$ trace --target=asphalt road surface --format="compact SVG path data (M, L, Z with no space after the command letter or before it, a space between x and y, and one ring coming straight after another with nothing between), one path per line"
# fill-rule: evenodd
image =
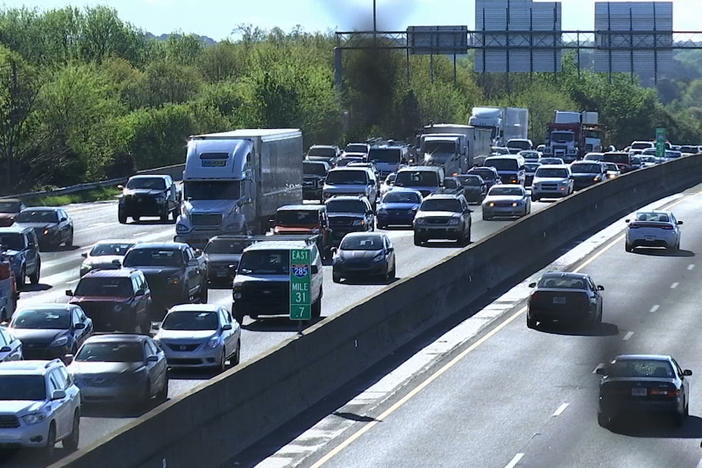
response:
M71 205L66 208L74 222L75 230L74 246L50 252L42 252L42 277L39 285L29 286L22 292L19 306L48 302L66 302L65 290L74 288L78 281L78 271L83 259L80 254L87 251L96 241L111 239L135 239L145 242L158 242L171 241L174 235L174 224L161 224L156 218L144 218L140 223L118 224L116 201ZM401 278L435 264L459 249L454 242L432 241L428 247L415 247L411 229L392 228L387 232L395 247L397 258L397 277ZM269 349L297 332L297 325L286 319L265 319L254 321L247 317L242 330L242 361L247 360ZM150 409L133 410L120 408L86 408L81 419L81 433L80 448L85 447L115 431ZM331 266L325 266L322 316L332 315L385 288L386 284L373 281L349 284L333 284ZM169 395L170 399L188 391L215 375L207 372L172 372L170 378ZM511 220L482 221L481 206L472 206L472 240L476 241L493 233L510 224ZM10 466L42 465L37 455L26 451L0 454ZM227 289L210 289L209 302L231 306L231 291ZM533 203L532 212L548 207L550 201ZM57 450L59 457L63 455L62 450Z
M301 465L318 467L431 467L697 467L702 459L702 383L702 343L699 339L702 269L698 256L702 251L702 193L698 186L671 209L683 221L681 250L675 254L649 248L626 254L622 236L607 244L576 267L580 271L591 275L597 284L605 285L603 325L595 330L562 327L531 330L526 327L523 305L507 313L504 321L485 340L467 344L454 352L456 359L439 362L423 376L369 414L360 415L353 426ZM596 415L599 377L594 374L595 368L620 353L657 353L673 355L684 368L692 369L689 420L679 429L669 419L649 416L633 417L611 431L598 426Z

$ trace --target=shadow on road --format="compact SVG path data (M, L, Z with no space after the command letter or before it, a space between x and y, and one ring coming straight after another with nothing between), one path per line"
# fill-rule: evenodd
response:
M70 252L75 251L83 247L76 245L75 244L71 246L63 246L63 245L56 247L50 246L52 247L46 246L40 248L40 253L59 252L57 253L66 252Z
M539 324L536 329L538 331L551 334L570 336L593 336L597 337L608 336L615 336L619 334L619 330L617 325L604 322L596 326L581 325L581 326L557 323L549 324Z
M53 288L53 286L48 284L41 283L34 285L27 283L21 290L20 288L20 292L36 292L45 291Z
M81 407L81 417L87 417L110 418L137 418L158 406L162 401L152 397L147 403L135 404L115 404L114 402L101 404L86 404L84 401Z
M638 248L633 251L633 253L641 255L649 256L670 257L695 257L695 253L691 251L682 249L674 252L663 249L647 248Z
M350 278L343 278L340 284L353 285L364 285L385 286L394 283L399 279L396 277L387 282L384 278L378 277L365 278L361 277L352 277Z
M645 438L697 439L702 438L702 418L697 416L690 415L683 426L679 427L674 424L673 418L666 415L649 415L644 414L631 416L615 421L615 425L611 429L612 432L627 436Z
M292 321L286 317L273 317L269 318L259 318L255 319L250 323L242 325L242 329L249 331L272 332L293 332L297 331L299 326L297 322ZM309 322L302 322L302 330L303 330L318 322L313 320Z
M333 415L341 418L358 422L382 422L382 421L372 417L368 416L359 415L354 413L346 412L337 412L332 412Z

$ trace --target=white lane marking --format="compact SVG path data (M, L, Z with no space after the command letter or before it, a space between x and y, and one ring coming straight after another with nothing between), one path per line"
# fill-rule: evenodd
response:
M657 304L653 306L652 306L650 310L650 313L654 313L661 307Z
M140 233L136 233L131 236L135 237L139 237L144 236L148 234L147 232L138 232Z
M690 271L694 269L695 268L695 264L691 264L689 265L688 265L687 269Z
M524 453L517 453L513 458L505 467L506 468L514 468L521 460L524 456Z
M634 332L632 331L628 331L623 338L624 341L628 341L634 334Z
M670 288L673 289L677 288L679 285L679 283L677 282L675 282L671 284Z
M562 414L569 405L569 403L564 403L560 405L553 414L552 417L556 417Z
M596 373L599 368L604 366L604 363L600 363L593 369L592 374L596 374Z

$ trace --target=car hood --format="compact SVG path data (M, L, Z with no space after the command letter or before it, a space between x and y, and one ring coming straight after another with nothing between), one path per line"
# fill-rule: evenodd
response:
M249 282L259 282L278 283L282 282L287 284L289 281L289 275L266 275L246 274L238 273L235 277L233 283L234 286Z
M234 205L234 200L190 200L184 202L184 209L188 212L202 214L222 214L228 212Z
M486 197L483 203L485 203L501 201L513 202L520 201L524 198L522 196L510 195L492 195L494 196L490 196Z
M3 413L21 415L37 411L41 408L44 402L42 401L20 400L4 400L0 402L0 413Z
M56 338L66 333L67 330L55 329L22 329L12 328L11 333L24 344L29 343L47 343L52 341Z
M194 342L206 341L218 334L217 330L204 330L200 331L190 330L170 330L160 329L156 336L157 339L165 340L171 342L175 341L190 342L196 341Z
M15 250L9 249L5 249L7 250L3 250L0 254L0 258L4 257L8 258L12 258L20 253L20 252Z
M276 226L274 229L274 233L278 234L282 234L303 233L301 234L315 233L315 234L319 232L319 225L313 225L311 226Z
M108 374L121 374L135 371L145 364L141 362L130 363L120 362L98 362L74 361L69 367L69 371L74 375L85 375Z
M343 260L355 260L359 261L364 260L370 260L380 253L382 253L382 250L338 250L338 257Z
M588 179L596 177L602 175L599 173L575 173L574 172L573 177L577 179L586 178Z
M533 182L534 183L562 183L567 181L569 179L560 177L556 178L552 178L546 177L547 178L538 177L534 177Z
M459 213L452 212L448 211L419 211L415 219L418 219L426 217L450 217L459 216Z

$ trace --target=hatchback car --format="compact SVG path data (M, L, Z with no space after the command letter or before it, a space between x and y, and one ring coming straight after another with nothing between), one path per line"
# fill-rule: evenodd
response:
M93 332L92 320L86 316L81 308L76 305L53 303L55 304L41 304L23 307L15 313L10 324L10 330L22 343L24 359L48 359L63 358L68 354L75 354L80 346Z
M394 248L388 236L382 233L352 233L345 236L333 258L333 281L339 283L343 278L354 277L381 277L384 281L389 282L395 278L396 272L396 261Z
M63 244L67 247L73 246L74 232L74 228L72 220L66 211L61 208L38 207L24 209L17 216L15 222L16 225L24 227L31 227L35 232L41 247L46 248L56 248Z
M518 217L525 216L531 213L531 199L524 187L517 185L511 184L509 185L496 185L491 188L488 193L482 204L482 214L483 220L490 220L496 217Z
M167 399L169 381L165 353L151 337L143 335L117 334L108 334L90 337L81 347L67 368L80 389L82 398L85 403L111 403L144 404L155 396L162 401Z
M121 263L128 250L137 243L133 241L106 240L97 242L88 252L81 253L84 259L80 268L80 278L92 270L117 269L121 268Z
M396 225L411 226L418 209L422 201L422 196L420 192L411 189L397 188L384 195L378 207L376 216L377 220L377 227L384 230L387 226Z
M684 222L677 220L672 212L664 211L653 211L649 212L637 212L634 221L626 219L627 227L625 245L625 251L631 252L638 247L662 247L668 250L675 251L679 250L680 246L681 231L679 226Z
M23 359L23 349L21 341L17 338L5 327L0 327L0 362L5 362L21 360Z
M0 364L0 446L36 448L45 450L47 459L52 460L56 443L61 441L65 450L76 451L79 444L81 405L81 395L61 360L51 361L21 361Z
M232 317L228 310L224 307L212 304L193 304L175 306L169 310L164 319L157 334L154 338L166 354L168 365L173 368L198 367L216 368L219 372L225 370L227 361L234 365L239 364L241 352L241 330L239 325Z
M599 387L598 422L602 427L611 427L621 416L625 416L629 413L645 413L670 414L678 426L683 426L689 414L690 392L688 377L692 375L692 371L683 368L669 355L644 355L630 354L618 356L607 365L596 369L596 373L602 376Z

